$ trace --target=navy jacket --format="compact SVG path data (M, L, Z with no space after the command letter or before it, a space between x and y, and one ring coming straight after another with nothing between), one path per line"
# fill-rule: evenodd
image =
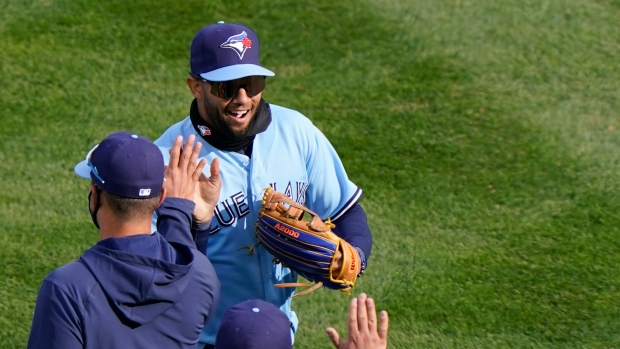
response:
M220 283L209 260L196 249L190 234L191 216L194 205L191 201L180 199L166 199L158 211L159 218L158 229L166 233L167 239L157 232L152 234L102 240L86 251L80 259L65 265L51 272L43 282L38 295L29 341L28 348L56 348L60 349L87 348L195 348L201 331L219 299Z

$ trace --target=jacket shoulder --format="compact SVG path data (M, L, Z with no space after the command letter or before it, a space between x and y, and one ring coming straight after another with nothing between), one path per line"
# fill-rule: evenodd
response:
M86 300L96 282L96 281L91 273L84 264L77 260L64 265L54 270L44 280L54 285L65 293L71 298L81 303Z

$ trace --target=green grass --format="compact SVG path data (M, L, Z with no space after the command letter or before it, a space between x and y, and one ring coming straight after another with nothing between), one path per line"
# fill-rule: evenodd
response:
M0 4L0 110L2 121L0 132L0 261L0 342L5 348L25 347L38 286L49 270L76 258L98 238L86 211L86 186L71 171L84 152L110 132L126 129L154 138L172 123L187 115L191 95L185 86L191 37L204 24L220 20L250 24L261 37L261 62L276 72L264 95L269 102L297 109L311 118L336 146L352 179L365 191L364 201L375 240L369 270L357 283L354 293L367 292L390 314L390 348L620 348L620 163L619 158L620 92L620 3L609 0L550 1L384 0L350 2L242 1L234 2L175 1L9 0ZM331 346L323 330L330 324L345 332L346 295L322 289L293 302L302 322L295 348L325 348Z

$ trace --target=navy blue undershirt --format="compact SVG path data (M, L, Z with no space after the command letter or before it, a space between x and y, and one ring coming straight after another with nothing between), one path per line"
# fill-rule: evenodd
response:
M344 213L338 219L333 222L336 226L333 230L334 233L348 242L359 250L361 256L364 269L367 267L367 263L372 249L372 237L367 220L367 216L363 208L357 203Z

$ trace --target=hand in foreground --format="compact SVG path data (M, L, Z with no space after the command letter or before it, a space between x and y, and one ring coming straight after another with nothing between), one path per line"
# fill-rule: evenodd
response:
M203 223L209 221L212 217L219 198L220 191L222 186L222 182L219 170L219 158L214 158L210 167L210 177L208 177L203 173L199 176L198 184L195 189L194 200L196 205L193 214L195 223Z
M196 186L207 160L203 159L197 163L197 159L202 145L200 142L195 144L195 136L190 134L184 146L182 148L183 136L178 136L175 140L173 146L170 150L170 159L165 171L165 175L164 188L166 189L167 197L188 199L193 200Z
M381 311L379 328L377 332L377 319L374 300L368 297L363 293L351 300L348 318L348 338L344 341L333 327L327 328L326 332L334 345L339 349L387 349L388 325L389 319L386 311Z

